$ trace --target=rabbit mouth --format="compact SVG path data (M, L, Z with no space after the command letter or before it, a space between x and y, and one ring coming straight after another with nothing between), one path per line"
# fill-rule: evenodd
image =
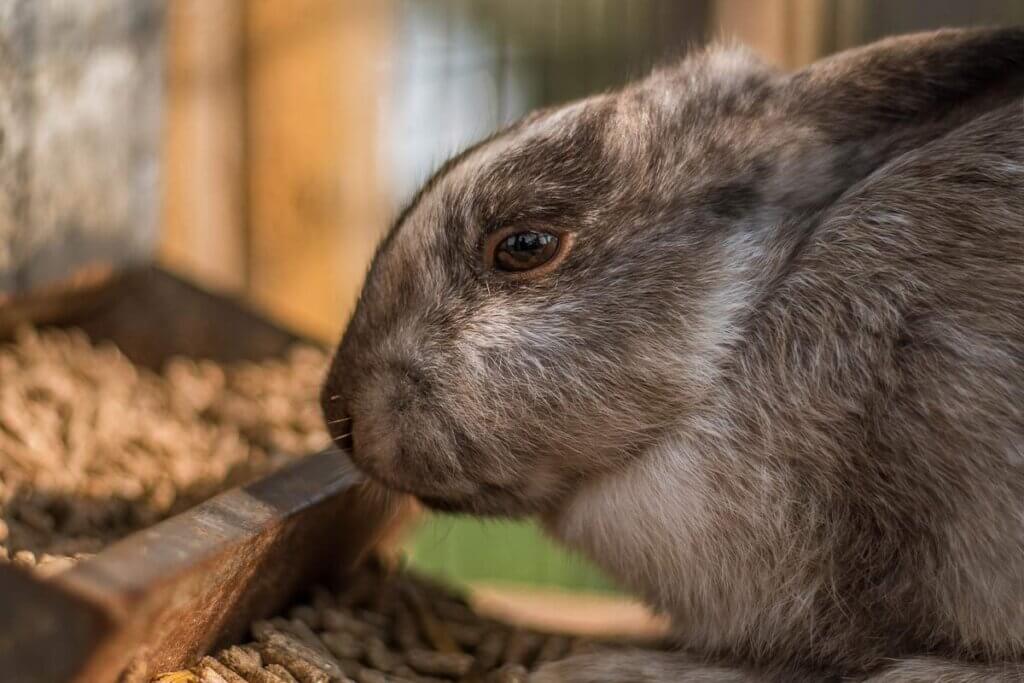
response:
M513 483L505 484L467 480L449 486L440 482L412 481L387 467L382 467L371 457L361 457L355 444L355 419L335 401L325 412L326 425L334 446L343 453L363 476L385 489L413 496L429 508L438 512L464 514L518 516L536 512L536 503L532 504L522 487ZM461 489L446 492L445 489Z
M536 501L532 501L517 487L483 483L476 484L477 490L470 494L443 495L432 486L432 490L423 490L428 487L410 485L360 462L354 456L351 435L346 437L335 439L335 443L364 477L387 490L411 496L433 511L452 514L467 514L485 516L518 517L538 512L539 508Z
M463 499L451 499L442 497L418 495L417 499L429 508L437 512L450 513L470 512L468 502Z
M441 496L411 493L428 508L438 512L490 516L516 517L528 515L537 511L536 507L517 490L507 487L488 484L481 484L479 493L468 497Z

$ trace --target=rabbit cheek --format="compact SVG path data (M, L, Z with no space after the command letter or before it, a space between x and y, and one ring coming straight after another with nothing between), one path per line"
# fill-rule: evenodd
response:
M393 378L375 376L360 385L350 401L352 444L352 458L355 464L371 476L381 479L383 483L390 483L393 476L394 463L401 446L401 436L397 430L398 413L392 401L397 388Z

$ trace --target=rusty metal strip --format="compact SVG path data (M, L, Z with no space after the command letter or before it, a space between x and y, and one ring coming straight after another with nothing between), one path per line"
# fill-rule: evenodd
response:
M188 666L204 653L241 637L251 620L274 613L315 581L332 579L355 565L396 518L397 505L361 487L348 460L336 453L322 453L308 457L253 484L229 491L177 516L131 536L50 581L33 583L32 599L16 600L23 610L34 611L34 618L4 630L0 643L0 681L8 672L30 670L40 651L59 652L65 667L76 671L71 677L60 678L41 670L34 677L12 680L132 683L147 681L156 673ZM14 582L27 582L23 576L13 580L0 574L0 603L10 603ZM87 624L76 631L45 629L43 625L61 623Z

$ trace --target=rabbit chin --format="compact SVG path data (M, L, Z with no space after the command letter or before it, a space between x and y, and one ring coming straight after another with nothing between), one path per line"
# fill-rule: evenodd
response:
M547 511L551 501L550 497L532 495L528 485L518 486L513 482L507 485L471 481L460 477L450 482L430 481L419 472L403 467L401 459L384 459L376 457L369 457L357 447L348 452L353 463L363 475L385 489L413 496L430 509L440 512L499 517L522 517Z
M516 518L528 516L546 511L542 502L532 500L527 496L514 489L487 484L479 484L471 494L454 494L449 491L431 490L421 482L416 484L409 484L396 477L383 477L378 473L359 467L366 477L388 490L410 495L416 498L429 509L438 512L482 516Z

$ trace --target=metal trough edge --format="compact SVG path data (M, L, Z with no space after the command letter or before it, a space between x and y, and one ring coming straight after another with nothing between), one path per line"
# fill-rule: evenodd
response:
M324 452L306 457L254 483L228 491L178 515L125 538L68 571L49 580L38 579L13 567L0 567L0 681L51 683L141 683L158 673L188 666L204 653L241 637L251 620L272 614L286 605L300 589L317 581L333 581L360 562L376 542L399 521L401 503L362 486L348 459L336 452Z

